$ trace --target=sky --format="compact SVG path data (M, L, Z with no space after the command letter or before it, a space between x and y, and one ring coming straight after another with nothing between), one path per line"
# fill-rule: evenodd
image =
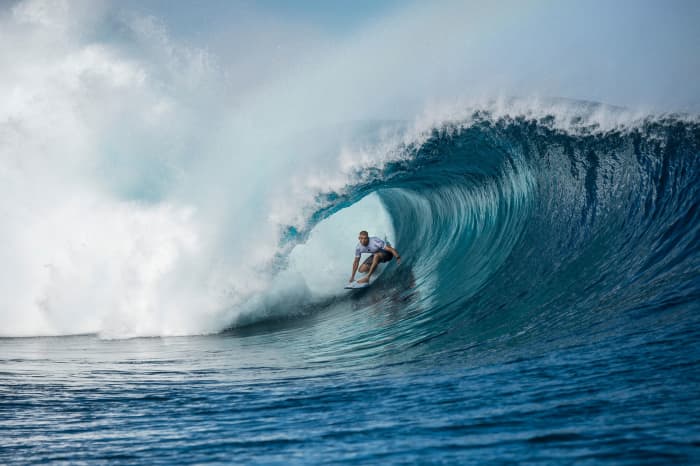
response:
M136 11L158 18L172 36L208 50L240 77L238 85L269 79L274 74L302 70L314 78L319 72L315 65L332 66L334 58L346 53L348 63L346 70L383 84L395 83L391 90L410 94L401 84L413 87L414 95L400 95L403 106L433 98L448 99L473 93L524 95L531 94L592 100L623 106L642 106L653 109L697 112L700 107L700 87L695 78L700 70L699 2L677 0L664 3L646 0L598 1L534 1L522 2L490 2L488 8L481 2L369 2L272 1L250 2L121 2L119 9Z
M213 0L205 2L179 2L173 8L173 1L155 0L146 2L133 0L121 2L124 7L163 17L169 25L181 32L190 35L202 35L206 30L224 28L242 16L255 15L261 18L282 18L286 21L307 24L332 35L342 35L352 31L373 18L379 18L412 3L408 1L390 0L383 1L361 0L352 2L308 0L292 2L281 0L244 1L238 0Z

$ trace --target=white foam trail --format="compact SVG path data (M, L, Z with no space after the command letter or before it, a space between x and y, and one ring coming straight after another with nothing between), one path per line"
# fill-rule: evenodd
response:
M216 332L223 325L215 311L221 307L220 289L209 289L222 281L221 269L200 260L211 255L208 246L212 231L193 205L176 199L147 202L127 194L137 177L145 177L148 183L178 174L168 173L169 165L185 154L177 145L188 140L168 133L188 124L188 109L161 89L154 66L107 43L83 43L81 38L92 23L100 22L101 9L97 3L29 1L20 3L0 17L0 41L3 45L0 79L0 210L3 218L0 278L0 336L52 335L95 332L107 336L128 336ZM170 83L183 92L187 84L176 80ZM21 43L24 47L11 49L7 46Z

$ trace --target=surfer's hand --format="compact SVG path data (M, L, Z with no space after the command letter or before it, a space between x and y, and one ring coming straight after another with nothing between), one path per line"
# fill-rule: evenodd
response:
M401 262L401 257L399 256L396 258L397 264L400 264Z

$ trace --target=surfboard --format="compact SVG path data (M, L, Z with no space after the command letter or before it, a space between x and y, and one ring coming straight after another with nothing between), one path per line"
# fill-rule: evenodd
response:
M362 289L367 288L371 285L368 283L359 283L357 281L350 283L346 284L344 288L347 289Z

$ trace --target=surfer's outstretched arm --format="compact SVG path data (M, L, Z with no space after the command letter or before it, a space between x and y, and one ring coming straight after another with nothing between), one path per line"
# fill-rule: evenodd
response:
M352 273L349 282L353 282L359 265L360 259L360 257L355 257L352 268Z
M401 257L398 251L394 248L388 245L385 245L384 249L392 253L395 258L396 258L398 264L399 263L401 262Z

